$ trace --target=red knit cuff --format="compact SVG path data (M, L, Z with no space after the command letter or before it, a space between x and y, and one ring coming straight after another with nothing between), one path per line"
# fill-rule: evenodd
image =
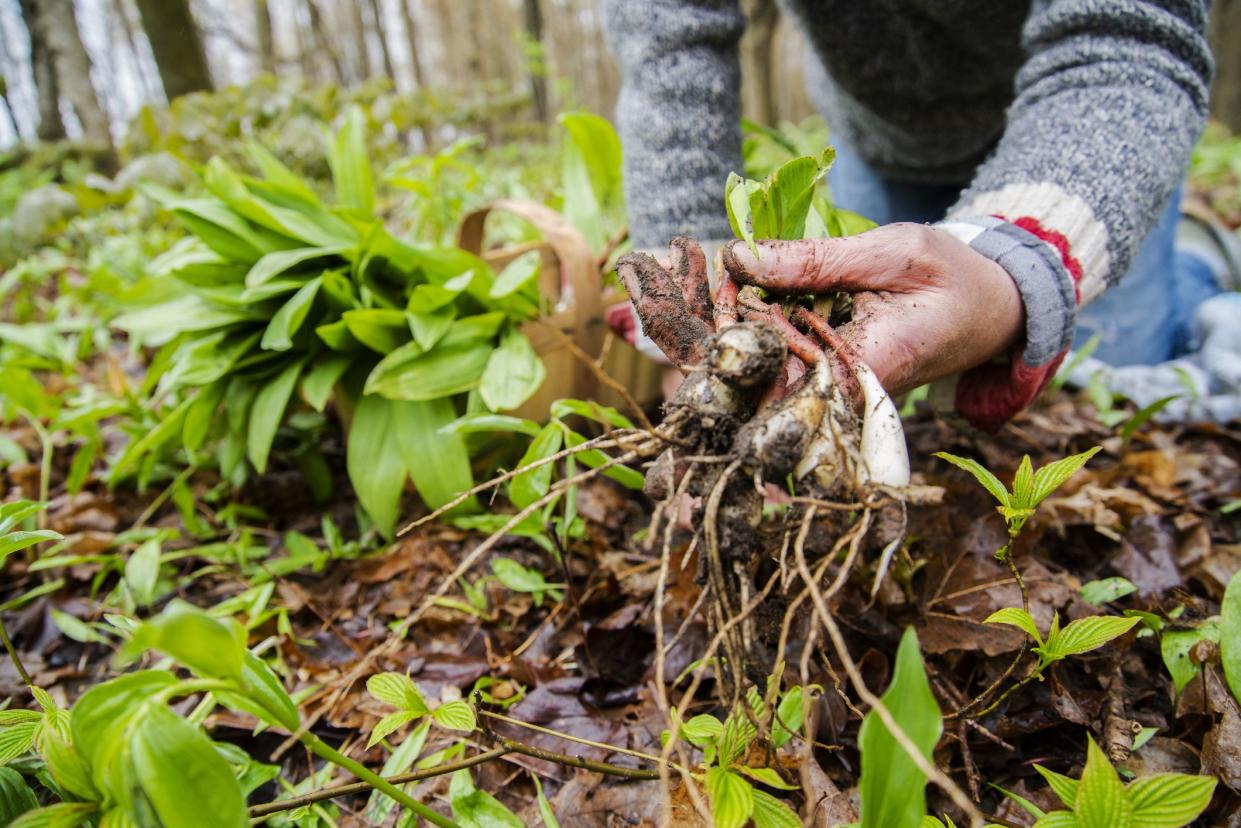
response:
M997 432L1004 423L1032 403L1055 374L1067 353L1067 349L1051 360L1039 366L1030 366L1023 361L1024 346L1013 354L1008 364L988 363L977 366L961 374L956 387L954 405L956 412L975 427L988 432Z

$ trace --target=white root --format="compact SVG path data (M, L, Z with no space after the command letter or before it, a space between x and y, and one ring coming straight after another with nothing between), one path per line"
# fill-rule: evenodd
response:
M910 466L903 429L898 410L891 398L883 388L873 371L861 361L857 361L854 368L855 374L864 395L865 405L861 442L862 465L858 470L858 484L876 484L898 488L908 486L910 482Z

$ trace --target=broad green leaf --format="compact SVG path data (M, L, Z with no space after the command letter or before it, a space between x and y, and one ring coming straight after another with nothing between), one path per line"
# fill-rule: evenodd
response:
M509 495L513 503L520 508L525 508L549 492L554 463L541 463L543 464L522 471L513 478L509 485ZM560 451L563 438L563 430L558 423L548 423L532 442L518 462L517 468L521 469L532 464L550 457Z
M1028 504L1030 508L1035 507L1070 478L1092 457L1102 448L1097 446L1084 452L1055 461L1044 466L1035 473L1030 500Z
M278 310L265 330L260 344L264 350L285 351L293 347L292 337L298 332L305 321L313 305L322 283L321 278L315 278L305 284Z
M634 424L630 419L619 412L616 408L591 401L564 398L553 401L550 407L550 412L553 417L563 419L571 415L578 415L605 425L609 425L618 428L633 428Z
M542 594L546 592L559 600L560 593L547 582L542 573L534 569L525 567L513 560L506 558L493 558L491 562L491 568L494 575L504 586L513 591L534 594L536 606L540 603Z
M800 731L803 725L805 716L805 697L804 688L800 686L795 686L785 693L781 698L771 725L773 747L780 748Z
M328 257L336 256L344 252L344 247L311 247L276 251L266 255L255 263L246 274L245 283L247 287L257 287L305 263Z
M798 786L785 782L773 768L757 768L740 765L735 769L749 778L767 786L783 790L797 790Z
M370 748L406 724L422 718L422 714L407 710L398 710L383 717L374 727L368 740L367 747Z
M602 473L607 477L619 483L630 490L638 491L642 489L644 484L644 477L641 472L625 465L612 464ZM592 449L573 454L573 460L589 468L598 468L608 464L611 458L602 451ZM567 447L574 448L587 441L584 437L565 426L565 432L564 437Z
M706 784L714 828L741 828L749 821L754 805L753 788L750 783L738 774L720 767L712 767L707 769Z
M504 335L499 345L490 355L480 381L479 392L484 402L493 410L511 410L520 406L536 392L546 377L546 368L525 335L515 329L511 329Z
M1160 639L1161 653L1164 664L1173 680L1177 695L1201 672L1202 666L1190 658L1190 651L1201 641L1206 640L1218 643L1223 647L1220 622L1213 618L1202 621L1196 628L1184 630L1167 630L1162 633Z
M1059 658L1092 651L1123 635L1138 623L1139 619L1130 617L1104 616L1093 616L1072 621L1054 639L1049 635L1046 649Z
M1194 820L1209 805L1218 780L1209 776L1197 776L1174 773L1167 773L1138 779L1131 783L1125 791L1132 809L1132 828L1181 828Z
M47 504L34 502L27 500L18 500L0 505L0 535L6 534L16 527L20 525L28 518L44 510Z
M1012 503L1008 492L998 478L975 460L958 456L945 452L938 452L934 455L968 472L1003 506L1012 508L1014 504Z
M432 712L432 717L437 723L446 728L453 730L470 733L476 729L477 723L473 709L467 701L461 700L456 700L443 703Z
M1235 698L1241 701L1241 570L1233 575L1227 587L1221 604L1220 625L1220 648L1222 665L1227 682Z
M490 288L490 297L494 299L502 298L535 284L540 270L541 256L539 250L531 250L517 257L504 267Z
M81 643L96 643L107 644L111 643L99 633L90 625L71 615L56 608L51 608L52 623L67 637Z
M745 240L757 254L755 243L755 224L751 208L752 199L760 194L761 186L760 182L747 180L735 173L730 173L726 181L724 191L726 210L733 233L737 238Z
M39 751L45 760L48 768L56 782L64 789L76 797L86 800L96 800L100 798L93 781L90 766L73 745L56 728L44 728L39 738Z
M144 606L149 604L154 600L161 559L161 545L158 538L152 538L141 545L129 557L125 564L124 577L137 602Z
M428 312L407 312L407 321L415 342L424 351L428 351L436 345L452 327L457 315L457 308L451 304L437 310Z
M22 531L9 533L0 538L0 562L11 553L23 550L42 542L56 540L61 540L63 536L53 530L36 530L32 531Z
M756 225L756 236L792 240L802 239L807 218L817 184L827 169L817 157L804 156L790 160L780 167L763 183L765 211L768 217L762 233Z
M430 351L422 352L420 347L413 343L393 351L376 366L366 380L365 394L377 394L395 400L420 401L435 400L471 390L478 385L494 349L483 343L455 345L447 345L442 341Z
M289 240L284 246L291 247L296 243L318 245L325 242L348 243L354 235L346 224L317 206L298 200L291 203L279 187L252 179L253 189L221 159L215 158L208 163L204 176L204 182L211 193L221 199L233 211L258 227ZM283 206L267 199L269 195L278 201L286 201L291 206Z
M1095 606L1100 606L1120 599L1136 591L1137 587L1126 578L1116 576L1098 580L1094 580L1082 585L1080 592L1082 599Z
M328 158L335 186L337 199L344 205L366 216L373 216L375 196L372 174L366 148L366 130L365 117L360 107L352 106L347 113L343 124L335 136L329 139Z
M1076 817L1072 812L1066 811L1053 811L1040 818L1035 824L1034 828L1079 828L1079 824Z
M1021 608L1005 607L995 612L986 619L984 623L1004 624L1017 627L1025 632L1041 646L1043 641L1032 616Z
M247 450L249 459L259 473L266 471L269 454L277 431L283 419L304 364L304 359L289 364L276 376L261 386L255 396L248 423Z
M122 781L122 757L129 751L125 734L133 722L146 714L148 701L177 684L178 680L171 672L160 670L146 670L124 675L95 686L85 692L74 705L71 714L72 743L91 766L95 786L101 790L119 791L125 789L126 783Z
M98 810L98 804L91 802L86 803L72 802L60 802L39 808L26 811L9 824L7 828L75 828L86 823Z
M0 767L32 751L41 716L36 713L36 718L31 721L16 722L6 725L0 725Z
M1034 476L1030 455L1024 455L1014 476L1012 487L1012 497L1013 503L1028 507L1031 500Z
M717 717L707 714L701 714L691 718L681 726L680 736L699 748L718 741L723 733L723 724Z
M221 703L250 713L269 726L280 726L292 733L297 730L299 723L297 707L279 679L269 666L251 651L246 650L243 659L242 684L244 693L215 692Z
M560 828L560 825L556 817L549 801L544 793L541 783L537 774L532 773L531 777L535 785L538 805L541 818L545 828Z
M10 768L0 767L0 825L9 825L15 818L24 813L38 807L38 802L33 792L26 783L22 775Z
M523 434L532 437L538 435L541 429L537 422L507 415L488 413L465 414L440 429L441 434L467 434L481 432L507 432Z
M861 828L917 828L925 811L925 777L875 713L871 711L865 716L858 739L861 756L861 779L859 785L861 804ZM923 666L914 629L908 628L903 635L897 652L892 682L881 699L894 718L923 755L930 761L933 748L942 732L942 719Z
M195 394L182 426L182 441L187 451L194 452L201 448L206 440L229 385L228 379L220 379L202 388Z
M379 774L385 778L408 771L423 750L431 727L429 719L420 725L389 755ZM381 825L397 803L392 799L378 790L373 790L368 800L364 816L367 825Z
M377 395L365 395L358 402L347 438L347 467L350 480L361 504L384 537L392 538L402 491L407 474L406 465L399 450L392 443L393 432L399 427L397 403Z
M408 675L394 672L387 672L371 676L367 682L367 692L377 699L400 709L415 713L420 716L431 712L421 691Z
M1074 811L1079 828L1131 828L1132 809L1120 778L1106 756L1092 738L1088 736L1087 759L1081 780L1079 781Z
M469 453L462 436L443 434L442 429L457 417L457 409L449 398L423 401L389 401L394 414L394 430L399 454L412 481L424 503L433 509L443 506L459 494L472 488L473 482ZM471 497L455 508L452 515L477 509L477 501Z
M783 801L759 789L752 789L752 818L756 828L801 828L803 823L798 815Z
M562 183L564 194L563 213L579 230L592 250L598 251L603 248L611 231L623 222L624 201L621 185L621 147L616 131L606 119L587 112L562 113L558 119L568 135L562 149Z
M175 599L158 615L139 625L123 648L124 653L134 657L147 649L159 650L187 667L197 675L207 678L242 680L245 632L236 622L217 619L187 602Z
M412 336L408 326L408 320L404 311L387 308L364 308L345 311L341 317L349 333L364 345L382 355L388 355L410 341ZM322 325L318 330L322 334Z
M189 724L163 705L149 705L145 715L135 723L130 746L133 777L164 828L201 828L204 815L210 815L211 826L245 828L249 821L240 786L229 765L200 730Z
M453 816L462 828L525 828L521 821L505 806L488 793L478 790L474 785L466 769L454 773L450 782L449 795Z
M301 388L303 397L311 407L320 412L324 410L336 384L352 362L352 358L347 356L331 356L315 363L303 376Z
M160 423L141 437L130 443L113 465L108 475L108 484L114 484L125 477L135 463L147 454L156 450L172 439L182 431L186 416L193 401L192 397L182 402L166 415Z

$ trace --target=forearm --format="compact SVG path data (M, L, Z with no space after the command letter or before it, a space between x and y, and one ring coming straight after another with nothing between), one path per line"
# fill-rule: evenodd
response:
M741 170L738 44L745 22L736 0L606 0L605 13L609 38L620 68L622 85L615 116L624 147L625 187L632 241L636 248L660 248L677 234L706 239L726 239L732 236L723 206L723 186L729 172Z
M1205 37L1205 3L1188 0L1112 3L1054 0L1037 4L1024 33L1030 58L1017 76L1017 96L1009 111L1004 137L942 226L992 260L1003 254L1026 303L1026 337L1008 367L986 366L964 375L956 391L957 409L974 420L990 420L993 426L1029 402L1056 369L1073 336L1077 306L1091 302L1122 277L1180 181L1205 119L1210 63Z

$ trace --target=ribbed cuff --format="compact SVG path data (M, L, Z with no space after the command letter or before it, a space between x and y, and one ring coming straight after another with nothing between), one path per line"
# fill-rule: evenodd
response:
M992 432L1032 402L1054 374L1071 343L1076 325L1076 296L1075 283L1060 251L1045 240L1013 223L991 216L977 217L956 217L933 226L953 236L1005 269L1013 279L1023 300L1026 323L1026 338L1010 355L1007 364L985 364L964 372L956 383L955 410L974 426Z

